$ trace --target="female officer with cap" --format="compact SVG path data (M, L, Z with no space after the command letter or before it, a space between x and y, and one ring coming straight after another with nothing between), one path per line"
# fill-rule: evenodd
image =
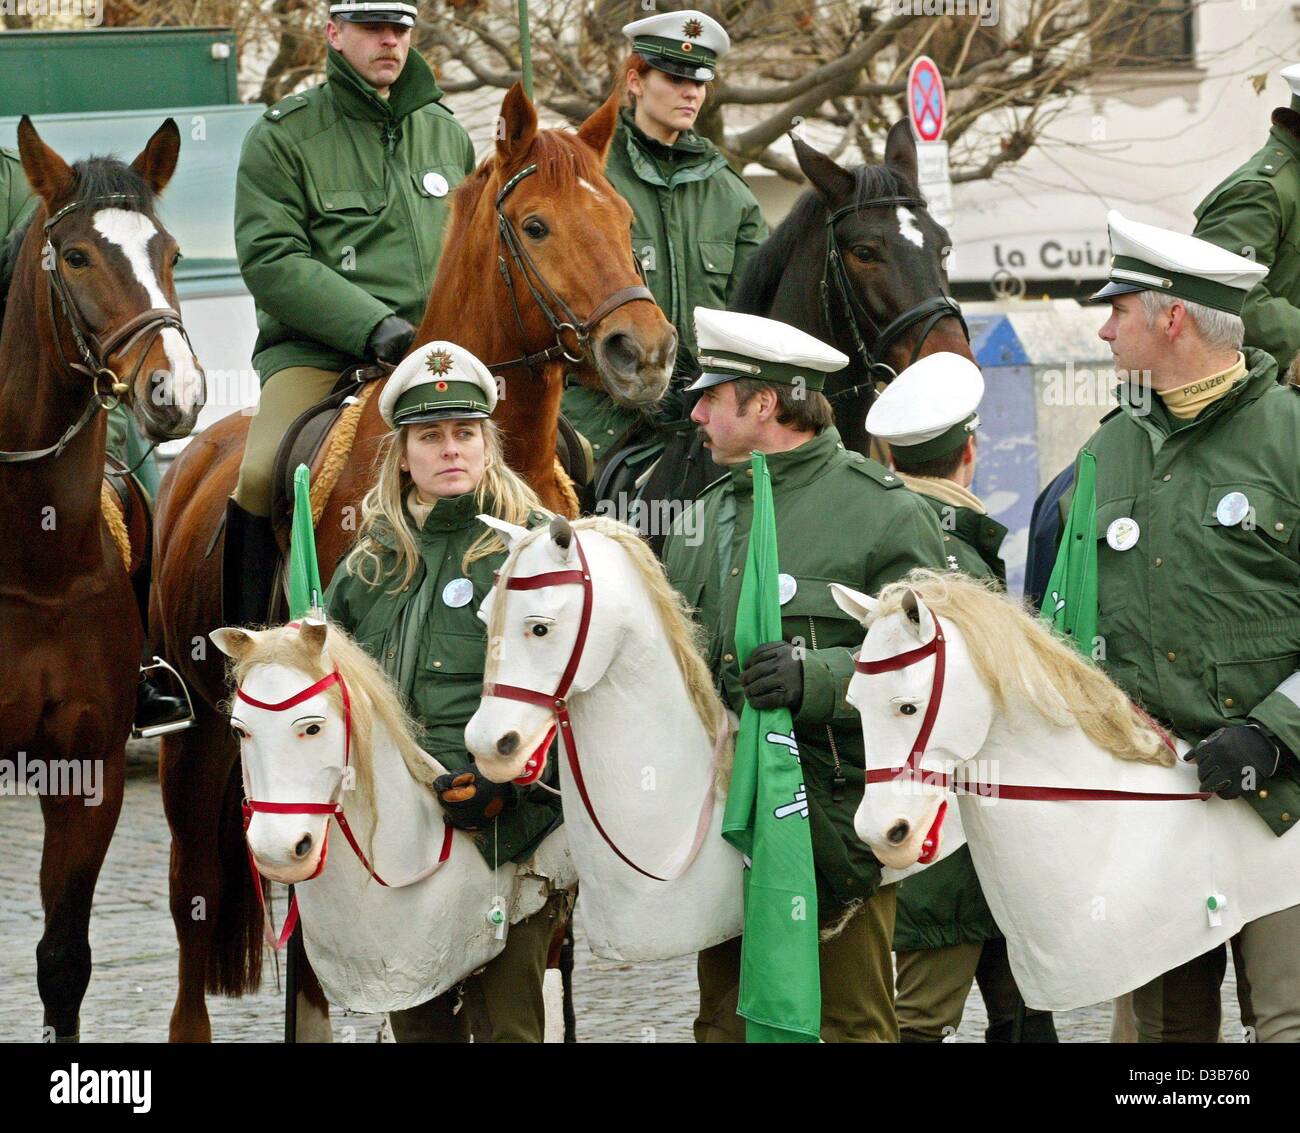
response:
M562 819L558 794L541 786L496 785L478 774L464 746L464 728L481 698L487 635L476 614L506 553L498 536L475 518L483 512L515 524L530 525L549 519L532 490L504 463L498 427L489 419L498 397L495 381L480 360L454 343L437 341L417 349L398 366L381 395L380 412L391 431L383 443L378 481L364 499L358 539L335 575L325 598L330 617L379 660L401 689L408 707L425 730L421 745L450 771L434 783L451 825L472 833L489 864L526 860ZM504 951L464 985L465 1010L458 1010L456 990L390 1018L397 1041L469 1041L541 1041L543 1037L542 983L550 940L564 908L565 894L556 894L537 914L510 927Z

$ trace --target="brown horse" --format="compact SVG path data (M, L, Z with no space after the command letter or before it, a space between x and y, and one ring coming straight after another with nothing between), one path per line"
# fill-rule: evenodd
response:
M604 160L617 119L617 91L576 133L538 129L534 108L516 84L504 99L495 151L455 192L440 267L415 344L441 337L464 346L497 370L503 389L496 416L506 436L507 458L554 508L565 502L555 471L555 444L563 376L567 369L627 405L651 404L665 392L677 346L673 329L643 287L629 241L631 212L603 175ZM171 903L180 943L179 988L170 1028L173 1041L211 1039L204 991L238 996L260 983L262 955L260 911L248 874L240 819L241 777L226 718L217 708L227 692L220 655L206 648L206 634L221 625L220 540L215 537L240 464L248 418L236 413L203 432L170 467L160 492L154 606L169 652L196 694L197 727L164 739L161 772L164 801L173 836ZM386 431L372 394L361 415L352 452L316 527L318 553L324 583L354 536L363 495L373 482L377 447ZM315 980L304 980L305 1006L321 1007L311 994Z
M95 158L69 166L41 140L26 116L18 129L22 164L40 202L14 261L0 345L0 505L7 531L0 543L0 746L7 759L45 781L40 795L45 827L40 886L46 924L36 952L46 1037L62 1041L79 1037L79 1010L92 971L88 929L94 889L122 804L124 762L143 634L130 582L101 512L108 407L118 398L128 401L144 433L158 442L188 435L203 401L203 377L180 324L172 275L178 247L154 213L155 197L169 182L179 157L180 134L169 118L130 166L111 158Z

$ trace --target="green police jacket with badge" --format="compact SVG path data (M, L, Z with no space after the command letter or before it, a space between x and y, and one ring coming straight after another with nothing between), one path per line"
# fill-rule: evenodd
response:
M1267 143L1244 164L1211 191L1194 212L1198 222L1193 234L1238 255L1246 256L1269 266L1268 276L1249 292L1241 314L1246 327L1246 344L1271 353L1284 373L1300 347L1300 113L1288 107L1275 110Z
M486 654L486 630L476 613L494 582L494 573L506 558L504 552L478 559L462 570L463 555L485 530L476 515L492 511L491 501L478 501L474 492L438 501L420 528L403 508L422 560L409 586L392 595L393 578L375 588L340 565L325 595L328 616L347 631L400 683L403 652L415 649L407 706L425 730L420 745L452 772L470 764L463 733L481 698ZM503 813L475 839L488 862L523 861L562 820L559 796L538 786L525 791L517 788ZM393 540L380 528L375 537L391 549ZM397 560L395 550L383 565L390 570ZM550 518L539 513L533 517L534 524ZM554 760L548 764L548 782L554 774Z
M263 382L280 370L297 365L340 370L364 356L370 334L381 320L393 313L418 326L436 274L452 188L474 169L474 150L467 133L440 102L441 92L426 61L414 50L385 100L334 49L329 50L324 84L282 100L266 112L245 139L237 177L235 213L236 249L243 277L256 303L259 333L253 360Z
M794 581L792 595L783 579L783 639L805 647L803 700L793 719L805 775L820 906L824 915L871 895L879 885L881 866L853 830L853 817L864 791L864 753L860 716L844 699L854 668L853 654L863 642L862 626L837 608L828 585L834 581L872 595L916 566L939 568L944 562L943 541L932 511L894 475L877 463L842 448L837 430L829 428L797 448L766 456L772 479L780 571ZM665 546L664 563L673 585L693 608L708 637L708 660L727 705L739 714L744 702L739 676L745 658L735 657L735 622L752 514L752 482L747 461L710 486L675 523Z
M1276 364L1268 353L1246 349L1246 376L1191 420L1171 416L1157 396L1134 384L1120 389L1121 407L1108 416L1085 446L1096 456L1099 633L1106 671L1133 700L1187 741L1197 743L1217 728L1258 721L1295 754L1300 748L1300 635L1300 388L1279 383ZM1242 796L1278 836L1300 824L1300 760L1285 754L1276 775ZM1121 518L1137 524L1137 537L1107 539L1109 527ZM1237 492L1246 498L1220 504Z

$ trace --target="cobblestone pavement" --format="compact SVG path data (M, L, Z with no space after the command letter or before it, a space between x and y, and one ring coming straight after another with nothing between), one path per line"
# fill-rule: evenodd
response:
M176 987L177 945L167 905L169 837L156 778L156 756L152 744L133 747L122 815L99 882L90 928L95 968L81 1015L83 1041L164 1041ZM695 990L694 957L635 965L595 960L582 942L580 923L574 994L579 1041L636 1042L690 1042ZM0 796L0 824L4 848L0 868L0 1037L5 1041L39 1041L42 1009L36 989L35 948L42 929L37 882L43 826L36 798ZM283 997L276 992L273 974L260 994L240 1000L208 999L214 1037L222 1041L279 1041L283 1032ZM1056 1016L1062 1042L1103 1042L1110 1036L1110 1006L1101 1005ZM376 1041L382 1018L334 1013L335 1039ZM985 1015L978 991L973 991L956 1041L981 1042ZM1242 1041L1230 964L1224 990L1226 1040Z

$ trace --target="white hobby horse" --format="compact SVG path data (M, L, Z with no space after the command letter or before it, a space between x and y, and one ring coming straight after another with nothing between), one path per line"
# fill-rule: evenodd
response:
M869 779L854 829L884 863L899 868L916 861L926 843L942 840L947 792L957 787L962 823L989 906L1006 937L1012 970L1029 1007L1064 1011L1116 997L1228 940L1244 924L1300 903L1300 836L1277 837L1246 802L1201 794L1195 767L1183 761L1103 673L1010 600L960 575L918 571L882 591L879 601L833 584L837 604L868 629L847 698L861 714Z
M339 627L308 621L261 631L225 628L212 632L213 642L233 660L232 725L240 742L246 805L246 838L255 868L266 878L295 885L307 955L329 1001L358 1012L385 1012L413 1007L448 990L504 948L505 930L490 922L495 900L506 925L537 912L553 890L571 888L576 880L562 827L546 838L526 866L503 863L494 873L468 834L451 829L429 784L446 769L417 746L398 694L379 666ZM328 831L333 819L346 839L325 868Z

